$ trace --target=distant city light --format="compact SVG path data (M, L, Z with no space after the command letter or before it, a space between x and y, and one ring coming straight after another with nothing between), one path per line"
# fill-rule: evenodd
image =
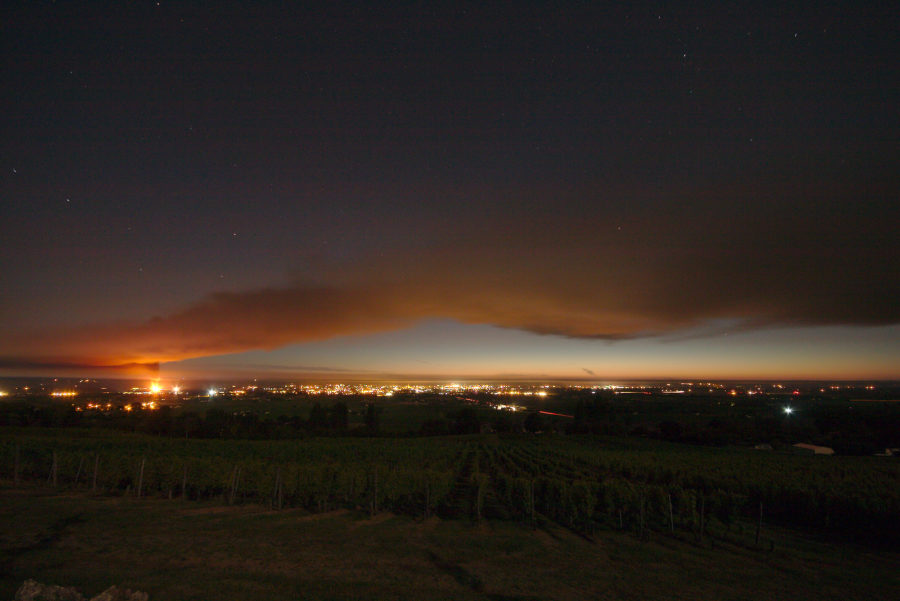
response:
M161 390L160 385L156 382L155 382L150 385L150 392L154 394L158 394Z
M784 412L784 413L789 415L793 413L794 409L792 407L788 406L787 406L783 408Z
M173 394L179 394L180 390L180 387L176 385L172 389Z
M208 391L208 396L212 397L217 395L218 391L216 389L212 388L211 387Z

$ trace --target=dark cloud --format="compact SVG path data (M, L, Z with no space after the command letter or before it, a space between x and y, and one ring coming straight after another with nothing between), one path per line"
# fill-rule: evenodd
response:
M214 294L180 311L135 323L102 324L44 332L18 332L5 335L0 351L9 358L6 368L29 364L108 366L146 364L257 349L269 349L293 343L398 329L425 318L444 318L562 336L615 339L675 334L721 320L737 328L806 325L880 325L900 322L896 233L897 211L884 190L854 190L812 185L789 188L793 196L763 188L684 190L684 202L654 200L655 211L604 202L602 191L579 190L581 198L597 197L576 213L557 214L546 203L518 216L508 213L476 219L470 214L417 252L393 251L340 265L323 266L314 283ZM847 195L856 195L866 211L853 211ZM638 205L647 191L631 196Z

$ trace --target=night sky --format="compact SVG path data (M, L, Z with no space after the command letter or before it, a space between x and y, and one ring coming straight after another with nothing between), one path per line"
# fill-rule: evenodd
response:
M0 151L0 375L107 374L161 371L161 377L490 378L900 378L900 14L895 3L718 3L673 12L673 3L475 3L391 2L389 8L338 3L162 3L3 3L0 31L3 76Z

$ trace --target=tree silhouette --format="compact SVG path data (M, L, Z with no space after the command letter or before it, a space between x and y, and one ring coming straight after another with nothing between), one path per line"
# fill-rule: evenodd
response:
M365 409L365 415L364 420L366 427L370 432L375 433L379 431L380 425L381 408L377 407L374 403L367 403Z

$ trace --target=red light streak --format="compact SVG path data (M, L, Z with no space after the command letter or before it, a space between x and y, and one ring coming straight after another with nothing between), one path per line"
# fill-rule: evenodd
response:
M538 413L542 414L558 416L569 418L574 418L574 416L570 415L540 410Z

